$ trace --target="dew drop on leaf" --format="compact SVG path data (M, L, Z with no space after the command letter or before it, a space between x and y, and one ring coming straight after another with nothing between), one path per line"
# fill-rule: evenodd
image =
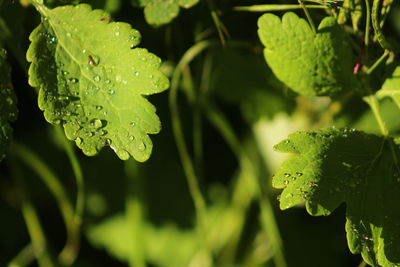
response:
M146 149L146 145L142 142L138 145L138 150L140 151L144 151Z

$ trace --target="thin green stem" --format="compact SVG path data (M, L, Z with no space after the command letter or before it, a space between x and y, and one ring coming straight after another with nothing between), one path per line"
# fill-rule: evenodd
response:
M379 104L379 103L375 95L369 95L371 96L364 97L364 101L368 103L370 107L379 126L381 132L383 136L387 137L389 134L389 132L385 124L380 111Z
M33 247L31 243L25 247L12 259L8 265L8 267L24 267L30 265L31 263L35 258L35 252Z
M309 12L306 5L303 2L303 0L298 0L299 5L300 5L304 12L308 20L312 30L313 30L314 33L318 32L316 30L316 29L315 25Z
M364 38L365 46L365 56L367 56L368 49L369 45L370 29L371 17L370 4L370 0L365 0L366 14L365 34L365 40Z
M381 0L373 0L372 12L372 24L374 29L375 35L376 38L383 49L388 50L392 50L392 48L390 44L387 41L383 33L380 22L379 17L380 17L380 13L379 11Z
M369 75L382 63L383 63L386 58L390 53L390 51L389 50L385 50L381 57L370 67L364 72L368 75Z
M35 255L37 259L38 263L40 267L53 267L57 265L53 260L47 249L47 241L42 227L37 213L29 197L29 194L26 188L26 186L22 178L22 175L19 168L16 163L16 161L13 157L10 161L10 167L12 174L15 179L16 187L21 206L21 210L29 233Z
M143 240L144 228L145 220L144 222L145 212L143 206L143 195L144 191L142 179L141 179L139 170L138 163L133 160L125 162L126 184L126 195L125 200L126 224L127 224L130 243L128 246L130 249L128 259L130 267L147 267L146 263Z
M207 3L209 7L211 14L211 16L213 20L217 30L221 43L224 46L226 42L226 37L229 37L229 34L223 23L221 21L219 17L218 12L214 4L213 0L207 0Z
M194 202L198 223L201 230L201 234L205 234L206 224L206 204L200 189L198 182L198 180L193 163L188 151L185 139L184 139L179 112L177 97L178 90L183 70L195 57L211 45L213 42L206 41L202 41L193 46L185 53L176 67L172 76L169 98L169 104L171 112L171 118L173 131L179 154L192 198Z
M82 169L77 156L75 152L74 147L71 142L66 139L61 125L54 128L59 138L62 142L65 151L68 157L74 173L76 183L77 191L74 216L73 215L73 220L71 223L71 231L68 237L67 243L63 250L60 254L60 261L65 265L71 265L75 260L79 250L80 244L80 229L83 215L84 211L85 199L85 190L84 179Z
M241 6L237 6L233 8L236 11L260 12L264 12L283 11L288 10L303 9L302 5L297 5L293 4L289 5L269 4L264 4L266 5L261 5ZM325 9L329 8L327 6L319 5L303 5L308 9Z
M245 149L243 148L241 143L235 134L227 119L225 117L218 109L209 102L205 102L204 110L209 120L220 133L235 155L241 164L242 170L247 170L249 175L239 176L247 181L237 181L240 187L236 187L234 195L239 196L243 196L243 194L238 192L244 189L247 191L253 192L255 197L259 200L261 209L261 222L265 231L269 234L273 245L274 255L272 256L277 267L285 267L287 266L284 255L282 243L277 225L273 213L272 206L268 197L264 197L258 184L256 171L256 167ZM235 255L238 240L234 240L234 245L232 246L230 254ZM243 198L239 197L236 201L243 202ZM245 201L245 202L250 203L250 201Z

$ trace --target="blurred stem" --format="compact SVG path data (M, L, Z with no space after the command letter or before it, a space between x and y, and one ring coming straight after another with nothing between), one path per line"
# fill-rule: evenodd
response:
M63 186L59 181L58 177L54 173L39 157L26 147L21 144L14 142L11 150L15 157L23 162L32 169L47 187L54 197L60 210L62 216L66 227L68 239L66 247L68 246L75 247L76 237L78 233L75 227L75 218L72 206L68 198ZM72 244L68 242L75 242Z
M370 4L370 0L365 0L366 14L366 19L364 43L365 43L365 57L367 57L368 53L370 30L371 17Z
M34 248L31 243L30 243L19 252L18 255L13 258L8 265L8 267L24 267L29 265L35 258L35 253Z
M61 125L54 127L55 131L61 141L65 151L68 157L74 173L76 183L77 191L76 202L75 207L75 211L71 225L71 230L68 236L67 243L62 251L59 256L60 260L63 264L68 266L72 264L75 260L77 256L79 250L80 244L80 229L82 221L84 210L85 196L85 192L84 179L82 169L74 149L72 143L67 140Z
M264 4L266 5L261 5L241 6L237 6L233 8L234 10L239 11L260 12L264 12L281 11L297 9L302 9L304 8L300 5L292 4L285 5L273 4ZM322 5L303 5L308 9L327 9L327 7Z
M287 267L283 251L282 243L269 198L263 195L258 183L256 171L257 169L250 157L236 136L234 131L225 117L218 109L209 102L206 102L203 110L205 111L210 121L219 132L231 149L241 164L242 171L247 171L249 175L244 175L238 176L242 179L246 179L246 181L238 181L238 185L235 189L234 196L240 196L244 194L239 191L247 190L253 193L260 203L261 213L261 222L264 229L270 236L271 241L274 250L273 259L277 267ZM236 252L239 239L235 240L230 252L232 260ZM251 202L250 199L246 201L248 206ZM236 199L236 201L243 202L243 199ZM241 228L236 230L241 232ZM245 183L246 187L242 187Z
M383 33L380 22L379 18L380 16L380 10L381 0L373 0L372 13L371 11L372 23L374 29L375 35L375 36L382 48L386 50L392 50L391 46L387 41Z
M306 16L311 27L311 28L315 34L317 33L315 25L309 12L306 5L303 2L303 0L298 0L299 5L300 5L304 12Z
M39 266L42 267L54 267L57 265L53 260L47 249L47 243L44 232L41 226L39 218L35 209L29 197L29 194L23 181L19 166L17 164L15 159L11 157L10 163L10 167L12 174L15 179L16 187L21 206L21 210L32 242L32 246Z
M370 67L365 71L367 75L369 75L382 63L383 63L386 58L390 53L390 51L389 50L385 50L384 52L378 60Z
M224 46L226 43L226 37L229 37L229 34L226 28L222 22L219 17L218 12L213 1L214 0L207 0L207 3L209 7L211 14L213 20L217 30L221 43Z
M125 200L126 210L126 223L131 243L127 246L131 248L129 254L129 267L146 267L146 262L144 248L144 220L143 197L144 191L142 179L141 180L138 163L133 160L125 162L126 184L126 196Z
M367 264L364 260L357 266L360 267L366 267L367 265Z
M169 104L171 112L171 120L173 131L179 154L187 181L190 193L194 202L198 224L201 230L199 234L204 235L206 231L206 204L200 189L198 182L198 180L193 163L188 151L187 146L183 134L178 105L177 96L179 86L182 74L183 71L196 56L213 44L211 41L201 41L187 50L177 65L172 76L169 98Z
M381 132L384 137L385 135L385 137L389 135L389 133L388 129L387 129L381 114L379 106L379 103L375 95L371 95L363 98L366 103L368 103L372 111L379 126Z

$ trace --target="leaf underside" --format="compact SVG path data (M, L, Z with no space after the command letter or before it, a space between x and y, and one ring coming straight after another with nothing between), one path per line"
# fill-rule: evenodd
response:
M78 147L88 156L96 155L104 146L110 146L122 160L127 160L131 154L138 161L148 160L152 150L152 143L148 135L158 133L161 127L159 119L155 112L155 108L144 96L158 93L168 88L169 83L166 77L159 71L160 59L143 48L135 48L140 42L140 34L127 23L109 22L109 15L101 10L91 10L90 5L82 4L77 6L65 6L42 11L43 21L30 35L31 44L27 53L27 58L31 63L29 70L29 82L31 86L39 88L39 106L48 122L63 125L67 138L75 141Z
M302 95L309 96L332 96L347 90L358 90L359 84L356 75L353 75L353 67L355 60L349 43L348 43L344 32L333 17L327 17L323 19L319 26L317 33L315 35L305 20L300 18L292 12L284 13L282 20L277 16L272 14L265 14L261 16L258 22L258 34L262 42L265 47L264 54L266 61L276 76L292 90Z
M144 7L144 12L146 21L150 24L156 26L160 26L164 24L171 22L179 13L180 7L185 8L189 8L198 3L199 0L138 0L140 6Z
M308 212L313 216L328 215L342 203L346 203L346 227L348 243L351 252L355 254L361 253L366 262L374 266L400 266L400 210L398 204L400 200L400 171L397 159L400 159L400 151L397 145L392 140L354 130L329 128L316 131L298 132L291 135L285 140L275 146L277 152L294 153L295 155L284 162L273 178L273 187L283 189L280 199L280 209L286 209L304 201Z
M16 104L16 97L12 88L11 83L10 71L10 67L6 59L6 50L0 47L0 161L4 159L7 148L10 140L12 136L12 129L9 123L16 120L18 111Z

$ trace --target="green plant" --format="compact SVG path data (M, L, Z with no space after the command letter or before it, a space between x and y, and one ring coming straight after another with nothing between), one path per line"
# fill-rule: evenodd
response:
M136 0L129 2L118 0L77 1L37 0L12 2L4 0L0 2L0 180L0 211L4 219L0 228L0 265L17 266L62 266L118 266L122 262L134 266L355 266L361 260L347 252L344 234L340 227L345 217L347 241L350 253L362 255L361 266L400 266L400 151L399 147L400 65L396 55L400 48L400 6L398 1L388 0L300 1L291 3L278 0L266 5L258 1L230 1ZM327 220L318 219L313 227L296 207L285 213L278 211L276 197L282 210L303 205L312 216L330 215ZM29 86L36 89L37 96L30 93Z

